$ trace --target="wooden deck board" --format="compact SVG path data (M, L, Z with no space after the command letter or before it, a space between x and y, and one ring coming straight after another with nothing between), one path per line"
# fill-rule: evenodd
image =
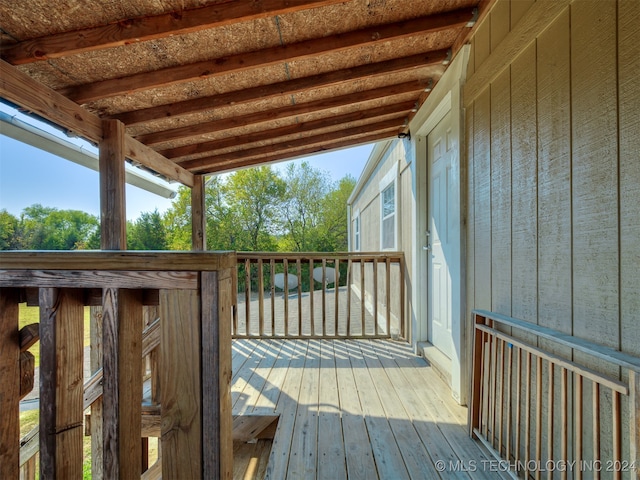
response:
M234 413L280 415L264 478L346 479L455 478L495 478L496 472L483 471L483 462L490 458L482 446L468 436L466 428L466 409L456 404L443 381L424 360L414 355L409 345L385 340L234 340L234 392L244 397L234 405ZM474 464L478 467L472 475L460 469ZM434 462L443 460L447 468L439 473ZM458 472L452 469L457 464Z

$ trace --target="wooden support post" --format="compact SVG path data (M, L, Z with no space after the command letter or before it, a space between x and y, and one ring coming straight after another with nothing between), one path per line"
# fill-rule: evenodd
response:
M42 479L52 479L81 478L83 458L82 446L83 430L83 319L84 311L82 297L79 291L42 288L40 292L40 470Z
M231 393L231 380L232 376L231 359L231 339L228 323L232 315L233 297L233 270L227 270L218 272L202 272L201 277L202 328L201 350L202 354L202 446L203 451L202 466L202 478L231 479L233 470L232 416Z
M105 250L126 250L126 213L125 190L125 127L123 123L117 120L104 120L102 124L103 128L103 140L100 144L99 155L100 190L101 216L101 247Z
M481 413L480 409L481 401L481 397L480 393L482 382L482 370L484 351L482 342L484 336L474 328L473 334L474 338L472 374L471 399L469 411L469 435L474 436L474 429L480 429L481 423ZM484 324L484 318L474 314L474 325L480 324Z
M103 291L103 407L104 477L109 478L130 479L141 477L141 420L142 378L141 358L142 354L142 293L138 290L108 288Z
M19 416L20 368L19 360L20 350L18 325L19 315L17 290L2 288L0 292L0 412L2 412L2 427L0 431L0 478L17 478L19 474L19 451L20 447Z
M162 478L184 478L195 479L202 478L202 440L201 417L202 413L201 364L200 304L198 290L160 290L160 318L166 320L161 322L161 383L162 427L161 438L162 460ZM206 373L213 376L220 366L215 365Z
M191 192L192 237L192 250L197 251L202 251L206 250L206 231L205 198L205 177L200 175L195 177L195 182Z
M91 405L91 431L92 471L91 469L92 479L99 480L103 480L103 419L102 396ZM95 306L90 308L90 370L92 375L102 368L102 360L103 356L102 347L102 306Z

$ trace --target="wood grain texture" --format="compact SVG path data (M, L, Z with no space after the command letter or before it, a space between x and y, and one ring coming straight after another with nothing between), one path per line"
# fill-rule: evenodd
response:
M162 459L162 478L202 478L202 401L200 355L200 349L193 346L200 346L200 305L198 291L182 291L160 290L160 318L172 321L161 321L161 357L162 373L161 377L162 433L161 439Z
M20 352L20 400L21 400L32 391L34 386L35 366L35 356L30 352Z
M475 262L475 299L474 303L476 308L491 309L491 264L491 179L490 175L491 169L490 134L490 93L487 88L474 103L474 177L475 231L475 250L474 254Z
M152 288L157 289L164 288L197 289L197 272L143 272L130 271L126 272L100 271L23 270L12 270L10 271L0 271L4 275L0 283L4 286L29 287L35 286L57 288L75 288L81 285L85 288L91 289L112 288ZM89 303L95 303L96 299L93 294L88 297Z
M496 77L491 84L490 142L491 212L491 297L492 311L511 315L511 267L512 245L511 230L512 214L511 210L512 198L511 180L512 175L511 156L511 120L510 69L506 69L503 73Z
M97 398L91 404L91 469L92 478L99 480L103 480L103 411L102 398ZM92 376L97 372L102 370L103 358L103 351L102 346L103 342L102 301L102 291L100 297L100 306L94 306L90 308L90 371ZM91 389L85 389L85 405L87 401L86 391ZM102 387L99 394L102 395Z
M509 32L510 30L510 25L511 5L513 2L506 0L497 0L493 6L489 16L490 18L490 45L491 51L495 50Z
M141 473L141 428L142 366L140 361L142 349L142 309L141 292L137 290L113 289L104 289L103 299L103 414L105 419L110 419L103 424L103 461L104 475L107 479L115 477L130 479L139 477Z
M511 310L514 317L537 323L537 294L538 288L537 267L538 261L537 238L537 226L538 222L537 203L538 188L537 177L537 143L536 116L536 52L535 45L531 45L511 64L511 157L512 161L511 180L512 195L511 204L511 246L512 262L511 291Z
M19 318L18 301L18 290L3 288L0 291L0 410L2 414L2 429L0 429L0 476L4 478L18 478L19 473L20 431L19 418L20 366L19 360L20 350L18 323Z
M214 271L225 268L235 268L236 262L235 252L159 252L125 251L60 251L56 252L32 251L5 251L0 254L0 274L5 270L82 270L97 271L101 270L114 271ZM1 278L0 285L4 285Z
M639 163L640 149L640 71L640 3L633 0L623 0L618 3L618 87L619 116L620 200L620 225L621 311L620 328L623 333L620 347L624 351L640 357L640 324L637 320L637 314L640 310L640 248L640 225L637 220L640 216L640 167Z
M203 478L214 478L231 479L233 459L231 404L231 382L232 372L231 349L231 332L229 328L232 313L233 293L233 280L231 276L211 272L202 274L201 284L202 316L202 421Z
M538 324L566 333L572 333L571 322L567 321L572 316L572 282L571 143L570 38L569 12L565 11L537 39L537 98L538 212L538 266Z
M197 176L194 181L194 185L191 189L191 213L192 235L192 250L197 251L202 251L206 250L206 235L205 180L205 176Z
M597 338L600 344L619 349L620 337L619 324L618 171L617 118L616 80L616 3L585 1L572 4L571 12L571 41L572 177L573 255L573 295L574 311L573 334L582 338ZM600 59L595 65L592 60L594 56Z
M84 311L81 292L72 290L40 289L40 424L41 428L40 443L40 470L46 478L78 478L82 476L83 373L83 321Z
M126 250L126 211L125 188L125 125L116 120L103 120L102 125L103 136L99 146L99 171L101 218L101 248L105 250Z
M204 7L166 13L149 17L122 19L115 23L33 39L23 41L3 49L2 57L16 64L20 64L112 47L134 42L153 40L172 35L179 35L231 24L336 3L340 0L257 0L252 2L220 6L216 4Z

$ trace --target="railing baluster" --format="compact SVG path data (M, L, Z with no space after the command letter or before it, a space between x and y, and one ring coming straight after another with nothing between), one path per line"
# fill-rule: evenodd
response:
M529 476L528 465L530 458L530 425L531 403L530 387L531 383L531 353L526 351L525 360L525 389L526 393L525 404L525 437L524 444L525 450L524 455L525 469L525 475Z
M298 335L301 336L302 334L302 284L301 263L301 259L297 257L296 261L297 275L297 284L298 306Z
M309 307L310 325L310 335L311 337L315 336L314 311L314 299L315 285L315 281L313 277L314 263L313 259L309 258L309 301L310 309Z
M288 279L288 259L283 259L284 277L284 326L285 336L289 336L289 321L288 298L289 294Z
M322 336L326 336L326 283L327 285L326 278L326 258L323 258L322 261Z
M334 265L335 272L334 279L334 288L335 304L334 327L334 335L338 337L339 329L339 266L340 260L336 258Z
M275 261L272 257L269 262L270 266L270 282L271 304L271 336L276 336L275 319L275 299L276 301L275 292Z
M579 374L575 374L575 416L575 456L576 464L579 465L582 460L582 437L583 433L582 424L583 419L582 400L583 393L582 392L582 376ZM578 468L576 472L576 480L582 479L582 469Z
M542 397L543 369L542 358L538 356L536 359L536 430L535 434L536 438L536 461L540 462L542 458ZM536 468L535 476L537 480L541 478L541 468Z
M613 476L614 480L620 479L623 470L621 462L622 455L621 452L621 426L620 403L620 393L616 391L612 391L612 445L613 467Z
M507 372L506 376L507 380L507 400L506 404L507 410L506 438L505 453L505 457L510 460L511 456L511 436L512 414L511 408L512 392L512 352L513 348L511 344L507 344Z
M629 401L630 423L630 461L636 468L636 478L638 477L640 470L640 373L633 370L629 370Z
M405 305L406 301L405 284L405 277L404 279L405 272L404 255L398 259L399 272L400 294L399 300L400 316L399 320L400 324L399 328L401 337L410 340L410 336L407 336L407 331L405 319Z
M547 430L547 439L548 459L552 461L554 457L553 453L554 443L554 412L555 408L554 395L554 365L552 362L548 362L548 407ZM553 479L553 470L549 468L547 477L551 480Z
M496 431L496 418L497 396L497 366L498 346L497 344L498 340L495 334L492 338L492 348L491 371L491 387L490 391L491 399L490 404L491 408L490 415L491 441L492 446L495 448L496 438L497 440Z
M377 267L377 260L378 259L374 258L372 267L373 271L373 299L372 297L373 305L373 313L374 331L374 335L378 335L379 331L378 320L378 302L377 297L378 290Z
M347 262L347 280L346 284L347 298L347 310L346 314L347 322L347 336L351 336L351 295L352 273L352 260L350 257Z
M520 401L522 385L522 349L518 347L513 347L517 349L517 354L516 361L517 359L516 382L516 412L515 417L516 421L515 430L515 443L514 441L515 459L516 463L518 463L520 459L521 447L521 401Z
M362 336L366 336L365 321L366 302L365 285L365 264L363 259L360 259L360 269L361 271L360 286L361 302L360 300L361 320L361 332Z
M264 290L263 267L263 260L260 258L257 263L258 275L258 283L259 317L259 334L261 337L264 336Z
M596 381L592 381L592 404L593 426L593 461L600 461L600 403L599 394L600 390L599 385ZM594 471L594 479L600 478L600 473L596 468Z
M246 259L245 262L245 333L247 336L251 335L250 326L250 315L251 293L250 268L250 259Z
M387 257L385 263L385 284L386 318L386 330L388 336L391 332L391 290L390 286L391 284L391 259Z
M566 368L561 367L561 436L561 440L560 457L563 459L568 459L568 384L567 377L568 373ZM567 470L561 472L561 480L567 480Z
M500 383L499 388L499 399L497 407L499 408L498 425L498 450L499 454L502 454L502 444L503 440L502 436L503 428L504 399L504 341L500 340L499 342L500 348L499 359L500 357L499 364Z

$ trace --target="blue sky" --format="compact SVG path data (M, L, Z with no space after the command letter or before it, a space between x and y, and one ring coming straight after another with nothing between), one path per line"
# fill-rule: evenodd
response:
M97 172L15 140L4 135L0 135L0 210L4 209L18 217L25 207L38 203L49 207L81 210L97 216L100 210L99 197L99 181ZM308 161L313 167L328 171L333 180L338 180L348 174L358 178L374 145L367 145L309 157L294 162ZM128 220L134 220L143 212L149 212L157 209L162 213L171 206L171 201L131 185L127 185L126 193L127 215ZM48 126L38 123L38 127L49 132L58 134L65 139L89 149L94 148L79 139L70 139ZM16 111L0 103L0 110L14 116ZM18 114L18 118L29 123L37 123L28 117ZM289 162L276 164L277 169L285 167ZM174 183L172 188L177 189L178 185Z

